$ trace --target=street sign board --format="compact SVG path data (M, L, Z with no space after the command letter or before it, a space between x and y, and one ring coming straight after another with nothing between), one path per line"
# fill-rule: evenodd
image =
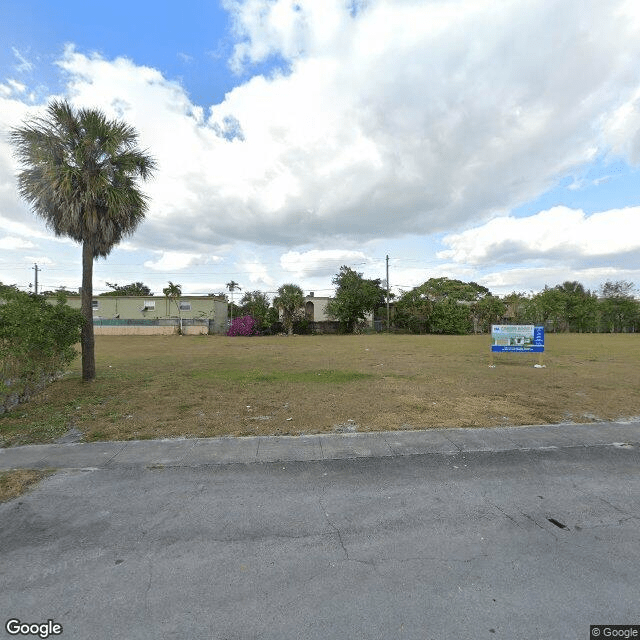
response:
M491 352L535 352L539 353L544 352L544 327L531 325L492 325L491 338L492 336Z

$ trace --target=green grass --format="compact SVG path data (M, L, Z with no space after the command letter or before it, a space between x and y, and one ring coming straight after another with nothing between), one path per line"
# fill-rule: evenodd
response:
M198 379L208 379L212 380L246 384L253 383L265 383L269 384L282 383L294 384L299 383L326 384L344 384L355 381L375 378L370 374L346 371L303 371L299 372L283 371L276 371L268 372L261 370L240 371L236 370L212 370L208 371L195 371L190 373L191 377Z
M67 375L49 386L33 400L0 417L0 446L54 441L72 427L82 431L85 441L183 436L204 437L226 435L327 433L346 423L357 424L359 430L531 424L621 419L640 415L640 335L582 334L548 335L543 369L535 369L536 354L494 354L495 369L489 368L490 340L488 336L410 336L406 335L308 336L251 338L155 336L96 336L97 380L83 384L78 360Z

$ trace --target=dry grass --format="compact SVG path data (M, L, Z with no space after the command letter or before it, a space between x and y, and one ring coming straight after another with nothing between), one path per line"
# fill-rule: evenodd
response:
M537 354L495 354L495 368L489 368L489 336L309 336L250 338L157 336L97 336L96 341L98 380L89 384L81 383L78 362L69 375L49 387L38 398L0 418L0 445L53 441L72 427L82 431L85 440L154 438L158 437L317 433L355 426L359 431L512 425L623 419L640 415L640 335L571 334L547 336L545 369L534 368Z
M44 477L54 472L50 470L34 470L22 469L20 470L15 470L0 472L0 503L11 500L23 494L32 487Z

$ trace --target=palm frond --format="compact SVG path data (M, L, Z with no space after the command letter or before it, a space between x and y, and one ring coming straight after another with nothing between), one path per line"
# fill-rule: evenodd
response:
M22 168L18 175L18 187L20 195L57 235L66 235L78 242L89 242L94 249L94 257L104 256L126 235L131 234L143 219L148 209L148 199L138 186L138 181L150 178L156 168L156 162L148 153L137 148L138 135L133 127L121 121L108 119L103 112L93 109L80 109L76 111L64 100L56 100L49 105L44 115L34 118L9 133L15 154Z

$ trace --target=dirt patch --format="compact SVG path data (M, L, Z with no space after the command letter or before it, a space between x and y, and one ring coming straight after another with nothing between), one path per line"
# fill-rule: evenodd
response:
M29 442L53 442L72 429L82 432L85 440L155 438L159 437L321 433L356 424L358 431L444 427L480 427L622 419L640 415L640 335L565 334L548 336L543 368L535 368L537 354L494 354L495 368L489 368L489 336L307 336L252 338L232 338L220 336L96 336L97 381L82 384L78 362L65 378L56 382L29 403L0 418L0 443L7 446Z
M5 502L13 499L23 494L34 486L45 477L54 472L50 470L33 470L24 469L20 470L15 470L0 472L0 502Z

